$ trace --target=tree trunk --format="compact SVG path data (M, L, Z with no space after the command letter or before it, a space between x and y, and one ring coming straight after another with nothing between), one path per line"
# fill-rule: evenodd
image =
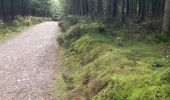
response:
M7 18L5 9L4 0L1 1L2 5L1 3L2 10L3 18L6 22Z
M124 12L125 4L125 0L122 0L122 9L121 7L122 12L120 13L122 13L121 18L122 16L122 23L125 23L125 10Z
M165 6L164 17L162 31L162 33L166 33L170 35L170 0L166 0Z
M14 2L15 1L11 0L11 13L12 19L13 21L15 16L14 7Z

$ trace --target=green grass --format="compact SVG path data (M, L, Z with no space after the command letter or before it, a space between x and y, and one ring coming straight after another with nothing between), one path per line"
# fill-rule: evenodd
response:
M65 92L70 100L90 99L95 100L155 100L170 100L170 60L166 58L162 51L165 46L161 44L149 44L145 42L138 41L127 43L123 46L118 45L112 37L106 33L95 33L92 28L92 33L89 29L88 33L84 33L80 36L73 40L71 39L76 37L74 35L68 39L70 40L63 40L63 45L62 45L64 53L66 59L63 73L65 78L63 79L66 85ZM155 64L160 64L162 67L155 67ZM83 27L83 29L78 32L86 32ZM65 41L67 41L67 46L65 47ZM72 88L68 89L71 84ZM71 79L71 82L67 81Z
M66 83L64 81L63 77L61 75L63 74L60 73L56 75L57 77L56 84L55 82L56 85L54 95L56 99L57 97L57 100L61 100L65 98L66 96L63 95L64 91L65 93Z

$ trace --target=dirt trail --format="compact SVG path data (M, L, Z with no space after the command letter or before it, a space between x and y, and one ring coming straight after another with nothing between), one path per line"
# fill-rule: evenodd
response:
M56 37L55 33L56 33L58 29L57 22L44 22L44 23L36 25L31 28L28 29L17 36L13 39L6 42L7 43L0 44L0 100L54 100L53 95L54 88L55 74L59 67L59 56L58 52L56 52L58 48L58 46L56 42Z

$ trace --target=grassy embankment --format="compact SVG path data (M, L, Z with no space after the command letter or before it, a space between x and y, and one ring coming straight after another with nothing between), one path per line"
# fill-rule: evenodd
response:
M1 21L3 20L0 20L0 43L1 43L17 35L17 33L21 31L27 27L33 25L40 23L44 21L49 20L49 19L38 17L34 17L30 16L26 17L16 16L13 22L11 22L5 23Z
M61 26L61 31L64 31L60 36L58 40L61 46L61 50L66 59L64 65L62 74L58 83L60 88L64 94L59 96L68 100L120 100L170 100L170 50L168 40L165 36L156 35L153 32L149 34L146 31L145 34L141 34L138 30L141 30L136 25L132 24L127 27L116 28L107 26L101 23L91 21L87 18L73 17L67 17L63 20L64 24ZM165 42L161 43L162 39Z

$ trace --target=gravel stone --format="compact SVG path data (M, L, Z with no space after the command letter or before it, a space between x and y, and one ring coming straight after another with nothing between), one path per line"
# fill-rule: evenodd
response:
M45 22L31 27L23 32L22 32L14 38L2 44L0 44L0 100L54 100L54 96L53 96L55 81L57 80L54 80L55 75L59 70L60 64L60 57L58 51L58 45L56 42L57 34L56 34L59 29L57 24L59 24L56 22Z

